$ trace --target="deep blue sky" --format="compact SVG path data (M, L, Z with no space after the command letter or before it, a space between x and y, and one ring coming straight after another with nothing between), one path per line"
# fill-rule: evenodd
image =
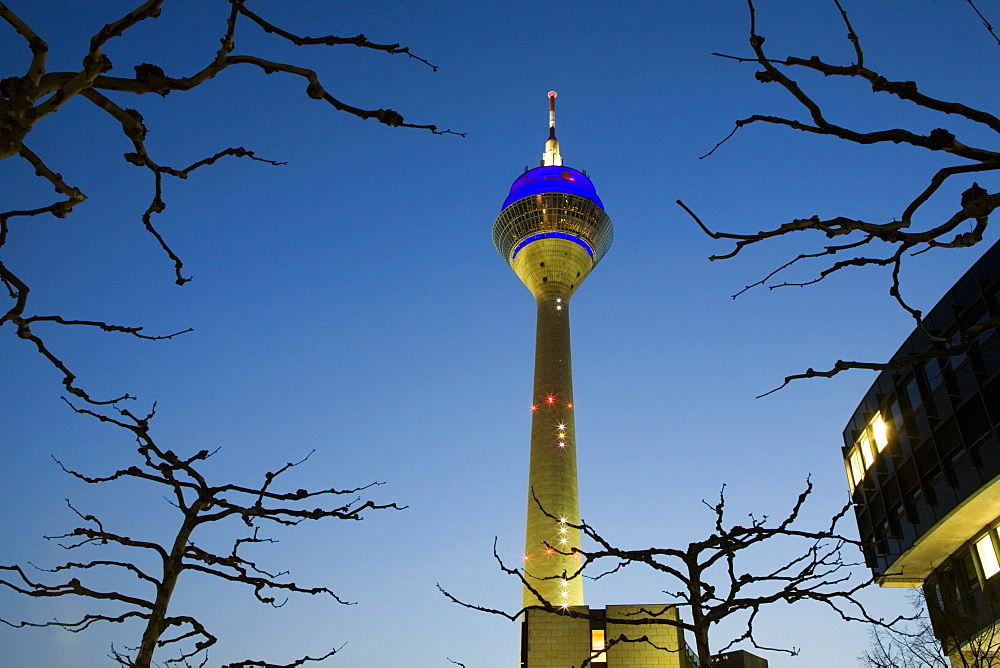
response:
M69 217L14 221L3 258L30 280L36 311L143 325L157 334L193 326L194 333L159 344L85 331L52 331L47 335L87 388L98 395L126 391L160 407L153 435L178 453L220 447L210 469L238 481L318 450L289 480L295 488L386 482L373 496L410 505L406 511L273 533L282 543L259 551L260 563L290 569L297 582L329 585L356 607L297 597L277 612L254 604L250 592L189 578L181 583L177 608L197 610L220 639L212 664L256 656L279 662L349 643L331 666L449 666L446 656L476 668L514 666L518 652L518 625L451 605L434 589L437 582L470 601L514 610L521 588L496 570L491 545L513 563L522 551L534 321L532 298L492 248L490 228L513 180L540 157L546 133L546 90L559 91L559 135L566 164L589 172L616 227L615 245L575 298L572 320L582 516L622 546L679 545L710 533L712 517L702 504L725 484L733 518L785 512L809 474L817 487L808 515L818 525L847 500L839 434L874 375L858 372L827 381L800 382L763 400L753 399L788 374L837 359L886 359L913 326L887 295L888 275L875 270L845 273L816 286L729 296L797 253L817 248L804 237L754 249L723 264L705 258L730 247L707 239L673 202L680 197L715 228L751 231L812 214L890 220L945 160L902 146L858 147L769 127L747 127L711 158L697 159L750 113L798 114L784 91L756 83L752 68L710 54L747 54L747 10L742 2L314 2L291 1L250 5L293 32L369 36L374 42L402 42L441 68L436 73L415 60L350 47L294 49L242 25L236 50L315 67L330 93L357 107L393 107L414 123L434 123L468 133L465 139L363 122L305 97L301 79L235 68L189 94L117 100L144 113L153 157L179 167L231 144L246 146L286 167L232 160L166 185L168 207L157 223L195 280L175 287L169 261L140 226L151 180L120 158L130 148L112 121L77 99L32 132L27 145L91 198ZM97 475L131 463L134 452L126 435L73 415L60 401L59 376L31 347L2 329L0 516L0 561L48 565L68 556L42 537L74 526L64 498L133 535L168 535L172 511L155 490L125 485L90 488L60 472L50 456ZM931 95L997 110L1000 49L961 0L845 1L871 66L891 78L916 80ZM159 63L170 75L188 75L211 57L221 33L225 3L169 2L161 15L108 44L106 51L123 77L140 62ZM768 654L774 668L852 666L868 635L818 607L773 608L757 623L761 643L801 647L800 658ZM846 64L853 54L832 1L759 0L758 25L772 56L816 54ZM86 633L0 629L6 661L19 666L97 666L110 648L136 642L126 628L98 627ZM76 67L92 34L131 3L9 2L51 46L50 68ZM907 125L926 131L943 122L848 82L807 77L804 84L829 106L831 118L868 130ZM979 255L978 250L930 252L908 263L903 288L916 306L927 309ZM671 583L637 570L587 587L589 605L661 601ZM0 162L0 209L48 203L51 191L20 161ZM73 617L83 604L65 599L37 605L0 593L2 617ZM22 73L28 51L11 29L0 25L0 77ZM909 609L899 591L872 591L866 599L886 616ZM952 209L965 181L929 207L923 224ZM948 120L966 142L988 141L979 130ZM714 631L715 647L728 640L732 626ZM1000 25L1000 9L980 3Z

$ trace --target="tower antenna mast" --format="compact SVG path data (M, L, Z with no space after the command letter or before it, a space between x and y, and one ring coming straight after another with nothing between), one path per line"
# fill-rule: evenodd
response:
M555 129L555 102L557 95L556 91L548 91L549 105L549 136L546 142L541 164L543 166L562 166L563 162L560 154L559 143L556 138Z

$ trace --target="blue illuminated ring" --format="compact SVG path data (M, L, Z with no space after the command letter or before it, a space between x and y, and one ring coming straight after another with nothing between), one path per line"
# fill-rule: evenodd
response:
M511 256L512 261L520 250L531 242L546 238L556 238L569 240L579 245L585 249L592 258L594 257L594 252L591 246L579 237L565 232L557 231L549 231L535 234L525 238L516 245Z

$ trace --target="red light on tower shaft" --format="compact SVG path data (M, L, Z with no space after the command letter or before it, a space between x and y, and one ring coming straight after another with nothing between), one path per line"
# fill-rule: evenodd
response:
M547 403L550 404L554 404L555 402L555 397L552 395L548 395L546 399Z

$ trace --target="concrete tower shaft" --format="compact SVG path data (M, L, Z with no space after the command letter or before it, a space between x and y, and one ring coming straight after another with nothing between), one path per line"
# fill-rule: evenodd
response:
M582 565L573 551L579 544L579 532L567 525L580 523L578 497L576 448L570 342L569 305L572 296L612 244L613 228L590 179L582 172L563 166L554 126L554 93L550 93L550 130L542 166L525 172L514 183L492 230L496 248L535 297L537 311L536 346L532 407L532 420L524 570L529 583L545 601L555 605L572 606L583 604L582 578L566 579ZM522 603L526 606L539 605L538 596L525 587Z
M575 554L562 554L580 546L579 531L569 526L580 522L578 497L576 439L570 346L569 301L572 291L564 285L543 288L543 294L536 294L537 314L528 496L527 502L524 570L529 582L545 600L554 605L583 605L582 578L563 579L564 574L571 575L582 565ZM538 597L526 587L523 596L523 606L539 605Z

